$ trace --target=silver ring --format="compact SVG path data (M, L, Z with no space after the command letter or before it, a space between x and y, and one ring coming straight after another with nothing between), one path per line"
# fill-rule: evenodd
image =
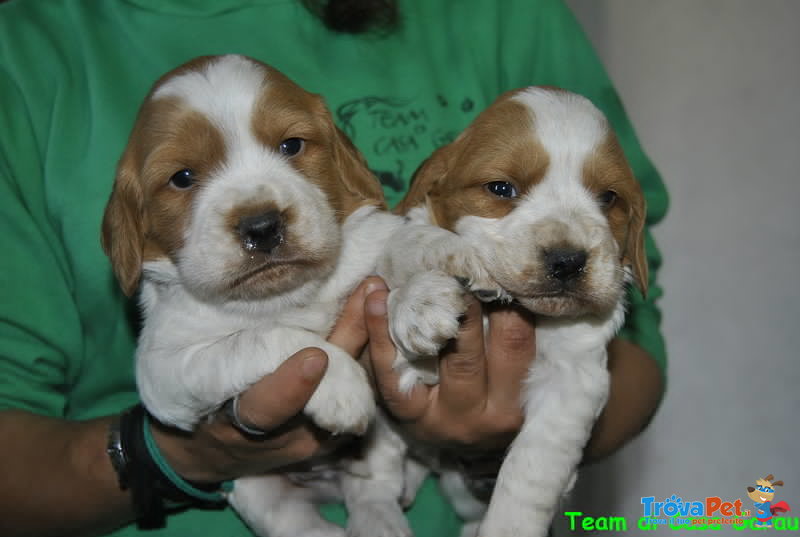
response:
M225 402L223 408L224 412L229 419L232 425L241 432L253 436L262 436L266 434L266 431L249 426L242 422L239 416L239 394Z

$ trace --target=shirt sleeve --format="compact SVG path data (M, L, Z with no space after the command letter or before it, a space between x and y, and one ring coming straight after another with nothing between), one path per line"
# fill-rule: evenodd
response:
M514 8L507 10L506 31L502 33L500 57L504 58L501 83L510 88L533 85L550 85L563 88L585 96L606 114L617 135L635 175L642 186L648 208L645 233L645 242L649 273L649 286L646 298L634 289L629 294L629 312L620 336L634 342L643 348L656 360L662 371L666 372L666 351L661 329L661 313L656 303L663 293L658 277L662 259L650 228L664 218L668 205L668 196L661 177L642 148L617 93L591 44L569 8L560 0L544 0L534 3L519 0L514 2ZM519 11L534 9L530 17L520 17Z
M44 135L36 132L22 93L10 75L0 67L0 156L0 295L0 408L18 408L53 416L64 416L69 386L77 371L81 354L81 325L71 293L70 275L57 230L48 216L45 181L43 171Z

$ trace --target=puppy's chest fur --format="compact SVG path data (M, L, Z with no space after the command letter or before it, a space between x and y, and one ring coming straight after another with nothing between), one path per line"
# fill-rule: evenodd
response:
M202 339L220 338L247 330L271 330L281 328L294 328L309 331L325 337L333 326L347 290L342 288L340 295L323 296L322 289L313 292L305 305L276 305L272 307L261 304L229 306L224 304L214 305L198 300L179 286L145 282L142 292L142 303L147 314L148 324L160 324L161 328L154 328L161 336L178 344L182 340L185 346Z

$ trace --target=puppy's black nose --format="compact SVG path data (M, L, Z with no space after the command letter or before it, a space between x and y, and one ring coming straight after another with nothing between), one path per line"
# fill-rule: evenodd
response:
M262 214L250 216L242 217L239 222L237 228L244 250L251 252L258 252L269 253L283 242L283 224L279 211L275 210L271 210Z
M553 249L545 252L544 256L544 260L549 276L565 283L581 275L585 268L587 257L587 253L581 250L565 249Z

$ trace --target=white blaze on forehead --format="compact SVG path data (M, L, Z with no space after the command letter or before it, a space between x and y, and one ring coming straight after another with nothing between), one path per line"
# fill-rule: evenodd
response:
M546 151L549 163L546 174L542 181L529 193L529 197L538 197L546 195L569 205L591 202L591 197L582 183L583 166L597 146L605 140L609 131L608 123L602 113L587 99L579 95L568 92L538 88L527 88L512 98L527 107L531 115L534 134L536 139Z
M183 103L206 116L215 127L220 130L229 149L257 143L251 131L253 108L264 90L267 82L265 68L241 56L227 55L212 60L197 70L190 70L168 80L154 92L154 99L172 97L181 99Z
M531 113L534 127L538 140L547 151L551 159L570 155L587 156L599 142L603 141L608 131L607 121L601 112L587 98L569 92L536 88L529 88L512 97L514 100L526 106Z

